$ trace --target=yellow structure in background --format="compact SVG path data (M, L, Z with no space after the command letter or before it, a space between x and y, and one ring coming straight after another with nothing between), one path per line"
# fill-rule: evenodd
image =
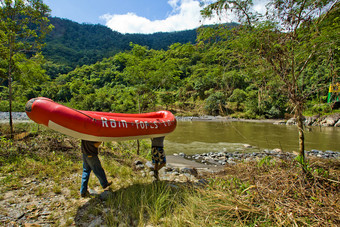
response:
M340 87L340 83L335 83L337 84L332 84L329 86L329 90L327 102L329 103L333 102L334 99L334 102L339 101ZM334 95L332 93L338 93Z
M336 92L340 92L340 83L337 83L333 85L331 84L329 88L329 92L333 93Z

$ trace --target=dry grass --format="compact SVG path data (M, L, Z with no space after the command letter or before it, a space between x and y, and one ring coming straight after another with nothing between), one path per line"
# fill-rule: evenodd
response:
M265 165L260 167L258 163L246 164L239 164L235 166L226 167L225 171L218 176L211 179L210 186L207 188L199 190L204 203L208 204L207 208L198 212L203 212L207 215L213 215L218 223L236 223L239 225L257 225L294 226L336 226L340 225L340 164L338 160L311 160L310 168L313 169L312 178L306 179L303 174L299 165L295 162L280 162L273 165Z

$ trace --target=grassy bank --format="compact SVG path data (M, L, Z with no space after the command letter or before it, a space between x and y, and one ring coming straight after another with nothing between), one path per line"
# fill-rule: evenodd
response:
M195 184L188 182L153 182L151 176L135 169L134 162L139 159L144 162L149 159L149 141L143 140L141 144L140 156L136 156L136 142L106 143L101 147L100 157L108 178L114 182L108 191L88 199L79 198L79 190L82 167L79 140L64 136L33 124L16 124L16 131L21 132L15 139L9 139L4 136L0 137L0 225L22 225L26 223L35 223L44 226L67 226L71 225L84 226L97 223L112 226L231 226L340 226L340 160L310 160L309 170L312 175L308 178L303 177L300 166L294 161L276 161L266 157L259 162L243 163L227 166L223 172L213 175L202 174L198 177L205 179L207 183ZM99 193L103 192L96 178L92 175L89 186ZM0 125L2 136L9 129L4 125Z

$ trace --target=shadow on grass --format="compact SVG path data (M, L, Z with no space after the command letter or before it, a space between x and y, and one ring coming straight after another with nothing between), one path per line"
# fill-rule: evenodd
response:
M91 224L98 225L104 224L110 226L117 226L120 224L124 224L128 226L137 226L149 224L161 224L166 221L167 217L173 216L175 211L178 206L183 204L185 200L185 196L189 191L191 187L191 184L185 183L177 183L165 181L161 181L157 182L141 184L136 184L114 191L105 191L102 193L93 197L84 205L78 208L75 218L75 224L78 226L87 226Z

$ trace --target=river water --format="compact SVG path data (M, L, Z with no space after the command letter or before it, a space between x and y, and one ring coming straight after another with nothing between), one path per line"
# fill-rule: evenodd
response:
M201 121L178 121L176 130L165 138L165 149L167 154L180 153L190 154L225 151L232 152L238 151L243 152L250 152L259 151L265 149L270 149L279 148L285 151L298 151L298 135L297 126L279 125L275 125L271 123L237 122L223 122ZM324 151L329 150L340 152L340 128L330 127L313 127L305 131L305 150L315 149ZM249 144L254 148L246 148L243 144Z

